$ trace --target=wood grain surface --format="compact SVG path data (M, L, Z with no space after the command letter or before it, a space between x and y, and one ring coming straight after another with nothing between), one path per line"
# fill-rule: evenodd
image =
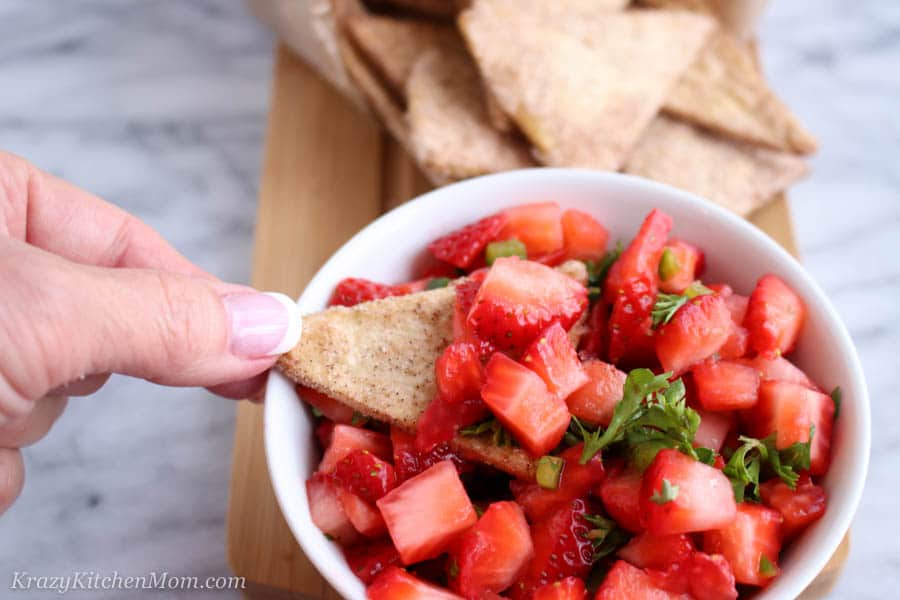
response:
M389 139L371 117L360 113L282 46L278 50L259 201L252 284L259 289L280 291L296 298L319 267L347 239L379 214L431 188L404 151ZM247 579L247 598L332 599L341 598L317 573L304 556L282 516L269 481L263 445L263 407L245 402L238 409L233 452L227 531L228 558L233 572ZM796 256L797 251L788 204L782 196L750 219ZM805 600L823 598L835 582L849 553L849 535L816 581L800 596Z

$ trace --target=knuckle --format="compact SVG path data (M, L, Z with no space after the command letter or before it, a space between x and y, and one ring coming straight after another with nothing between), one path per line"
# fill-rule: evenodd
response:
M156 272L156 283L158 287L160 302L159 326L160 344L164 354L160 367L169 372L180 371L199 357L209 353L210 330L206 325L208 319L203 318L203 308L198 306L197 289L188 278L165 272Z

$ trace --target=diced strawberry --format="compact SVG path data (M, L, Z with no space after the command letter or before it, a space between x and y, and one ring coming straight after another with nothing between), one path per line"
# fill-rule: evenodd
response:
M587 590L583 580L576 577L568 577L561 580L546 584L536 589L531 600L587 600Z
M612 417L615 406L622 398L626 374L609 364L599 360L588 360L582 365L589 379L587 383L568 396L566 400L570 413L580 419L592 425L608 426Z
M473 527L466 531L453 546L450 553L452 567L451 587L466 598L480 598L487 592L502 592L517 580L534 554L534 550L528 526L521 508L514 502L504 501L491 504Z
M429 282L431 281L432 277L427 277L415 280L399 284L392 285L394 291L396 292L395 295L403 295L425 291Z
M344 305L342 306L352 306L364 302L404 294L403 290L391 285L383 284L360 278L347 278L340 281L336 286L327 306Z
M495 350L491 344L480 339L469 325L467 320L479 289L487 274L488 269L482 269L472 273L467 277L459 281L455 286L455 296L453 326L453 336L454 341L469 342L475 345L479 351L481 360L485 361Z
M725 411L745 409L752 407L757 401L760 380L758 372L752 368L736 362L723 360L719 361L707 361L694 365L692 371L699 403L707 411Z
M697 297L689 301L677 311L670 322L664 325L658 330L656 338L656 353L664 370L678 375L691 366L711 356L721 348L727 340L731 331L731 318L722 298L714 294Z
M609 320L609 359L613 364L630 365L646 364L654 359L654 333L652 329L652 311L656 297L656 283L643 276L636 276L626 280L619 286L619 292L614 299Z
M563 227L561 221L561 208L554 202L526 204L504 210L506 221L496 239L517 239L524 243L529 256L537 256L550 253L562 248L564 243Z
M336 424L332 432L330 444L326 450L318 469L319 472L328 473L332 472L337 465L339 461L355 450L365 450L383 460L391 460L391 447L389 439L385 435L366 429L340 424Z
M594 551L592 542L588 535L592 529L591 525L584 517L589 514L596 514L593 505L584 499L577 499L559 508L544 519L532 525L531 532L535 554L522 579L514 585L510 591L511 597L518 599L531 597L535 589L552 582L571 576L585 578L589 573L593 560Z
M596 454L585 465L579 464L584 444L578 444L567 449L559 456L565 460L557 489L546 489L534 482L510 481L510 488L516 501L523 509L531 522L539 521L561 506L573 500L586 495L601 484L605 477L605 471L600 453Z
M654 578L645 571L634 566L623 560L618 560L612 567L604 579L593 600L690 600L690 595L685 593L674 593L658 586Z
M483 369L478 349L474 344L466 342L454 342L449 345L438 358L435 364L435 375L438 392L449 403L456 403L465 400L480 397L480 391L484 381Z
M380 573L390 566L400 564L400 556L389 539L382 539L368 542L344 549L344 555L349 567L353 572L363 583L368 584Z
M758 282L750 298L743 324L750 333L750 346L761 355L770 358L786 354L794 347L805 317L806 310L802 300L787 284L774 275L765 275Z
M415 436L395 427L391 427L391 440L393 448L393 461L398 480L402 482L422 472L435 464L446 460L451 461L460 473L471 471L475 465L465 460L449 448L448 444L439 444L426 452L421 452L417 449Z
M426 259L422 268L420 274L423 279L429 279L442 278L455 279L461 275L461 269L450 264L430 257Z
M320 444L323 448L327 448L331 443L335 423L326 418L322 418L318 424L316 425L315 434Z
M760 384L758 403L743 415L752 436L762 438L776 433L776 447L781 450L795 443L809 441L810 429L814 426L814 434L810 450L810 474L821 475L826 472L830 459L831 436L834 416L834 404L830 396L808 388L800 384L777 381L765 381Z
M664 292L681 294L702 272L705 261L704 254L701 249L685 241L673 239L665 247L662 254L669 253L670 262L661 263L659 289ZM662 274L669 275L664 280ZM663 270L663 265L670 268ZM663 273L664 270L672 272Z
M582 337L579 343L579 356L585 359L598 359L605 358L607 354L608 337L609 333L608 328L608 308L602 300L596 301L591 309L587 322L588 331Z
M645 219L638 233L610 269L605 283L604 296L607 302L613 303L627 281L640 278L646 281L649 295L655 296L658 284L658 267L660 258L666 243L668 234L672 226L672 218L658 209L653 209Z
M426 452L437 445L448 442L455 437L459 429L480 421L487 417L490 413L487 407L480 397L469 398L460 402L450 403L443 395L439 394L429 404L419 418L417 425L416 445L419 450Z
M466 226L432 242L428 245L428 249L434 257L442 261L463 269L467 268L483 251L489 242L498 239L498 235L504 226L506 219L501 213L484 218L475 223Z
M540 376L544 381L549 391L562 400L588 382L588 377L584 370L575 350L572 346L567 332L555 321L537 337L523 354L521 362Z
M616 553L619 557L640 568L665 569L669 564L689 558L695 549L690 536L686 534L663 535L659 536L645 532L633 538Z
M539 376L529 369L498 352L491 358L486 367L486 381L482 391L483 400L498 419L530 454L536 457L547 453L561 441L570 422L570 416L565 402L551 393Z
M335 483L368 502L374 502L396 486L396 476L392 465L382 460L367 450L353 450L338 462L333 472Z
M571 260L594 261L599 260L604 256L609 236L608 232L604 226L591 215L582 211L571 209L563 213L561 219L563 234L565 259Z
M749 347L749 332L743 327L732 322L729 336L725 343L719 350L719 354L722 359L729 360L740 359L746 355Z
M477 521L477 516L455 468L451 462L445 461L433 466L422 473L404 482L376 502L384 518L394 544L406 565L435 557L442 553L458 535Z
M735 515L735 501L730 481L721 471L693 459L673 449L662 449L644 474L640 500L642 523L648 532L659 535L695 532L725 526ZM666 490L672 493L667 498Z
M701 552L693 552L688 570L689 588L691 594L695 600L735 600L738 596L735 584L735 577L730 565L724 557L718 554L712 555Z
M779 532L782 520L780 513L767 507L750 503L741 503L737 509L736 515L724 527L704 532L703 548L706 553L723 555L731 566L737 583L763 586L778 572L777 563L781 546ZM768 574L761 572L762 555L773 568L773 572Z
M301 399L317 409L326 417L332 421L337 423L350 424L353 419L354 413L353 409L328 396L310 388L297 384L294 388Z
M783 518L782 532L785 539L790 540L823 515L827 505L827 498L825 490L821 487L812 483L807 475L802 475L795 488L793 490L785 483L777 478L773 479L762 484L760 488L760 496L764 504L780 512Z
M556 319L566 331L576 322L587 306L587 289L571 278L549 267L514 257L496 259L478 291L466 324L481 338L494 344L499 350L519 353L548 326Z
M728 412L721 412L705 411L701 409L695 409L699 414L701 421L695 434L694 441L694 446L708 448L718 452L720 451L728 435L734 428L736 421L734 413Z
M344 510L340 499L339 490L325 474L317 473L307 480L306 485L310 513L313 523L329 538L343 545L351 545L359 539L359 535Z
M463 600L461 596L454 594L449 591L424 581L395 566L388 566L367 588L367 600Z
M720 293L720 294L725 300L726 305L730 312L733 320L737 325L742 325L746 314L749 301L749 297L738 294L732 293L728 295L724 295Z
M389 439L385 435L369 430L342 424L336 424L332 432L330 444L325 452L318 469L319 472L328 473L332 472L340 461L354 450L364 450L387 462L391 459L392 451Z
M386 525L380 513L374 505L364 500L357 495L343 488L338 488L338 496L345 513L357 531L367 537L372 538L379 537L386 533Z
M600 485L599 494L606 512L623 528L634 533L641 532L644 528L641 523L641 516L640 499L642 484L641 472L626 470L616 473L609 473L604 482Z
M760 356L750 359L745 359L738 362L753 367L759 372L761 381L781 381L795 383L820 391L819 387L813 382L809 378L803 371L794 365L788 360L782 357L770 359Z

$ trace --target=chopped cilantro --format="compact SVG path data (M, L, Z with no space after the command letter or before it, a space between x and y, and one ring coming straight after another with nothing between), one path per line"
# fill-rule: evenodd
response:
M687 287L683 294L672 294L660 293L658 294L653 308L651 312L652 322L652 327L655 328L668 323L679 309L690 300L699 296L706 295L713 293L711 290L698 281L695 281Z
M492 433L492 441L496 446L505 447L514 445L514 441L509 431L495 418L490 418L479 423L460 429L459 434L466 436L478 436L489 432Z
M663 505L676 499L679 491L679 486L671 484L667 479L663 478L660 490L655 490L651 496L650 500L659 505Z
M777 569L775 566L766 555L761 553L760 555L759 568L759 574L765 577L774 577L777 573Z
M431 290L438 289L447 287L451 280L446 277L439 277L430 279L426 285L425 290Z
M758 502L761 470L766 467L793 490L799 477L798 472L809 468L810 460L810 447L815 431L813 426L810 431L810 441L803 443L799 442L779 451L775 444L775 434L761 440L745 436L738 437L742 444L730 457L723 471L731 482L736 501L742 502L747 498Z

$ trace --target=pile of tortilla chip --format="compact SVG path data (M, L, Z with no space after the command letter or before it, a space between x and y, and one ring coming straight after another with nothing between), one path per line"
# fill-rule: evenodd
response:
M466 0L337 0L342 27L341 54L349 74L391 134L413 155L424 173L437 184L505 170L542 165L620 171L661 181L706 197L744 216L753 212L807 173L806 156L815 150L817 143L767 85L751 42L739 40L719 22L711 0Z

